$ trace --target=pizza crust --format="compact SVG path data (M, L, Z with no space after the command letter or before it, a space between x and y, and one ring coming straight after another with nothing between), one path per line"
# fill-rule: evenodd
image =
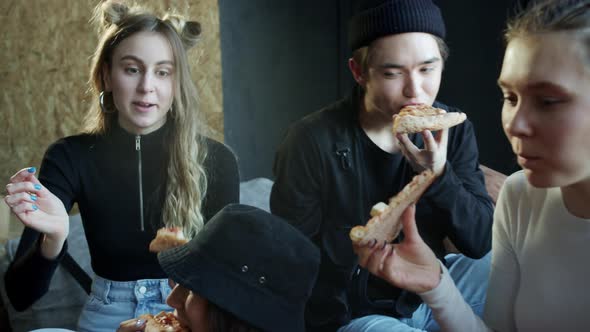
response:
M179 246L184 244L188 242L184 235L181 228L167 228L165 227L158 230L155 238L150 242L149 247L149 252L159 252Z
M391 198L389 204L382 203L378 203L372 208L371 213L372 217L365 226L360 225L352 228L349 234L349 236L353 242L358 245L364 245L375 239L379 243L388 243L394 240L402 229L402 225L400 217L407 207L416 202L422 194L430 185L436 177L434 173L430 170L426 170L413 178L398 194Z
M420 132L425 130L436 131L452 127L465 121L467 117L465 113L459 112L453 112L447 113L445 110L422 104L418 105L409 105L401 109L399 113L394 116L393 125L393 132L403 134Z

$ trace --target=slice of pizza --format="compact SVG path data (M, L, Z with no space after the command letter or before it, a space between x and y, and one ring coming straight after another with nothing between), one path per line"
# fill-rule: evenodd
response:
M149 251L154 252L159 252L179 246L184 244L188 242L183 233L181 228L167 228L165 227L158 230L155 238L150 242L149 247Z
M409 105L402 108L398 114L394 115L393 120L393 133L414 133L426 130L435 131L452 127L465 121L467 117L465 113L459 112L452 112L448 113L444 110L423 104L417 105Z
M397 237L402 228L402 225L400 217L406 208L417 201L422 194L430 185L436 177L432 171L426 170L413 178L400 192L390 199L389 205L381 202L372 207L371 214L372 218L364 226L360 225L352 228L349 234L349 236L354 243L358 245L364 245L376 239L377 243L389 243Z
M190 330L182 326L174 314L170 312L166 312L162 311L156 315L152 315L148 314L140 316L139 318L146 320L146 323L144 331L147 332L190 332Z

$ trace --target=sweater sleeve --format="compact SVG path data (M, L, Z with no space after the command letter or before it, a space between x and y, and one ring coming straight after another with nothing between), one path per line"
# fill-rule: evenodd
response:
M442 274L441 281L437 287L427 292L419 294L425 303L431 308L433 316L440 327L441 331L466 332L486 332L491 331L472 310L470 306L465 302L461 294L455 285L446 267L441 262Z
M431 308L435 319L443 331L497 331L508 332L517 331L514 316L514 306L520 280L520 273L513 239L515 232L514 228L516 223L514 214L517 209L512 205L519 205L520 190L514 188L518 186L518 177L513 176L508 178L500 193L494 217L492 253L492 265L484 313L485 324L474 314L468 304L464 301L446 269L442 263L443 274L440 284L431 291L419 294L427 305ZM521 178L520 182L526 181Z
M41 234L29 228L25 228L21 237L16 253L15 258L9 266L5 275L5 287L7 296L15 310L22 311L27 309L47 292L52 278L62 258L67 251L67 241L65 242L61 252L55 259L50 260L42 256L40 250Z
M229 147L219 142L207 138L208 153L204 163L207 180L207 191L202 210L206 222L224 207L229 204L239 202L239 194L240 178L237 160L235 154L231 151Z
M15 309L21 311L25 310L46 293L54 273L60 261L67 250L67 240L60 253L54 260L48 260L41 255L40 246L42 234L32 229L24 228L13 262L9 266L5 275L5 284L8 297ZM45 187L62 201L67 211L71 209L75 200L76 184L75 180L76 176L74 164L76 159L72 157L70 147L65 140L60 140L48 148L43 159L39 175L39 180Z
M521 202L522 193L514 188L520 184L514 183L517 178L513 175L508 178L501 190L495 212L494 217L491 271L484 314L485 321L497 331L516 331L514 312L515 303L520 281L520 269L518 261L515 237L518 220L516 216L517 207ZM520 185L524 188L524 177L521 173Z
M493 217L493 203L485 188L485 183L483 174L479 167L479 155L472 124L468 120L463 124L451 129L449 136L447 158L444 173L432 184L423 197L432 201L437 210L435 214L440 222L446 226L447 235L460 252L471 258L481 258L491 250L491 232Z

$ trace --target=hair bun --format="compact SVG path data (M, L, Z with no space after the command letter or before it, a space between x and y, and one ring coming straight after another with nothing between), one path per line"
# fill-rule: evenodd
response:
M198 42L201 32L201 24L196 21L187 21L180 35L184 45L186 49L190 49L192 47Z
M124 3L120 1L114 0L106 0L98 5L95 9L93 20L98 26L99 31L103 31L112 25L116 25L120 23L128 14L130 10L128 6Z
M172 25L179 35L184 46L186 50L191 48L198 42L201 32L201 24L196 21L185 21L181 16L169 14L164 17L164 20Z

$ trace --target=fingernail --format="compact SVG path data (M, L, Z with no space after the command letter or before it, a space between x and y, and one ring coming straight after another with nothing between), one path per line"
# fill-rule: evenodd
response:
M37 196L33 194L30 195L31 200L36 201L37 200Z
M36 167L30 167L29 169L28 167L28 172L31 173L35 173L36 171Z
M386 247L387 243L388 242L384 241L382 247L381 245L381 250L382 250Z
M145 320L143 319L137 319L135 323L135 326L138 327L142 326L145 322Z
M37 205L32 205L32 207L33 211L39 210L38 209Z
M36 190L40 190L41 189L41 185L39 184L35 184L34 187Z

